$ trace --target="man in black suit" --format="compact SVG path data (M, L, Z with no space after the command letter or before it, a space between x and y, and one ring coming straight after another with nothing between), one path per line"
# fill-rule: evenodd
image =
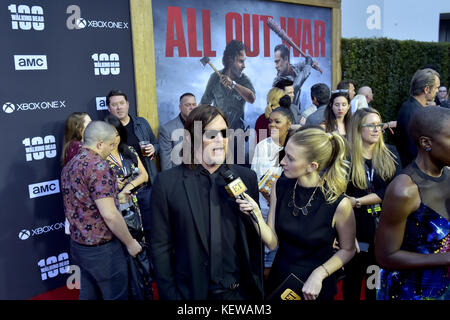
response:
M225 189L225 182L220 173L227 169L231 170L235 176L240 177L248 188L247 193L257 202L258 194L256 173L242 166L225 164L228 140L228 125L225 115L218 107L202 106L192 110L185 123L185 136L183 150L183 164L160 173L153 185L151 201L152 214L151 225L151 252L160 299L212 300L261 299L263 295L262 280L262 248L259 236L249 216L241 213L235 200L228 195Z
M415 143L408 133L408 124L413 115L419 110L427 106L427 103L433 101L440 85L440 75L435 70L428 68L417 70L412 79L410 87L410 96L408 100L403 103L397 115L396 146L401 159L402 167L406 167L414 160L417 155L417 147Z

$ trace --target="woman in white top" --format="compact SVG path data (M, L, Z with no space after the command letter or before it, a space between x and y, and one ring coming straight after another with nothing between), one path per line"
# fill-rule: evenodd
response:
M269 122L270 137L261 141L256 145L251 167L256 173L258 178L259 183L260 197L259 201L263 217L266 221L269 210L269 200L272 185L282 173L282 168L279 162L283 158L284 154L280 157L280 152L282 153L289 130L294 121L292 112L288 108L280 107L270 113ZM265 268L271 267L276 250L270 251L266 246L265 263ZM267 268L266 274L269 271Z

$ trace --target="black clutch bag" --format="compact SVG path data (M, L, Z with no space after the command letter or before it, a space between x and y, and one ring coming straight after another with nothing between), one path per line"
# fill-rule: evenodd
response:
M302 289L304 282L297 277L292 273L273 291L266 299L274 301L293 300L302 300Z

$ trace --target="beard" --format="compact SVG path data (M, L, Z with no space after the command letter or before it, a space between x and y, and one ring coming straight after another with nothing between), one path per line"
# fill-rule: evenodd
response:
M234 79L238 79L240 78L242 74L242 70L240 70L236 68L233 65L231 68L232 77L233 75Z

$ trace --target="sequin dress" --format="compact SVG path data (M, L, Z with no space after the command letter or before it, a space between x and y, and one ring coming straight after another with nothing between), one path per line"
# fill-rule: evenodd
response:
M444 252L450 252L450 223L440 212L449 214L448 209L448 203L450 199L450 168L445 168L440 178L431 177L421 172L414 161L403 173L409 175L414 183L418 186L421 202L419 208L408 216L406 223L403 242L400 250L402 250L424 254L430 254ZM396 271L392 270L381 270L380 277L380 288L377 292L377 300L450 300L450 271L448 266L423 269L416 269Z

